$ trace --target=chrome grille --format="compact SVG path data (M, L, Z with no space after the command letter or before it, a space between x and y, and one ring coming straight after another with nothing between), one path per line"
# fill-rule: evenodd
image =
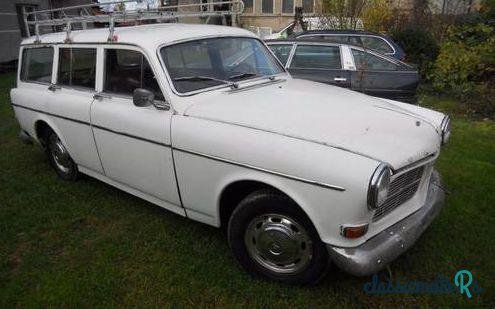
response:
M389 191L387 198L384 203L377 208L373 217L373 221L377 221L390 212L413 197L417 191L419 187L425 168L425 166L420 166L404 173L391 180Z

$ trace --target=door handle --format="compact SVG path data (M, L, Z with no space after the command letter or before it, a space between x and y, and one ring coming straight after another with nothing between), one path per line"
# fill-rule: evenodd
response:
M61 89L61 86L53 84L52 84L48 86L48 90L54 92Z
M347 78L343 77L336 77L335 76L334 81L343 82L347 81Z
M93 95L93 99L101 101L102 100L105 98L110 99L111 97L112 96L101 93L96 93Z

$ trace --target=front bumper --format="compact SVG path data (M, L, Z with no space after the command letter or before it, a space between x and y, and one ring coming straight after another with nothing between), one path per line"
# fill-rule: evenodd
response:
M441 178L438 172L434 170L431 176L425 204L419 210L376 235L358 247L352 248L341 248L328 245L328 249L330 258L338 267L347 272L356 276L366 276L374 273L380 270L410 248L423 233L439 213L444 203L445 195L441 185Z

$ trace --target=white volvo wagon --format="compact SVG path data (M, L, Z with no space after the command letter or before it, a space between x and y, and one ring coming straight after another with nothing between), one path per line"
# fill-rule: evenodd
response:
M449 118L443 114L419 107L373 97L325 84L293 79L265 45L250 32L237 28L200 25L156 24L117 28L109 41L107 29L72 31L69 41L64 33L53 33L23 40L20 48L17 84L11 92L12 105L22 130L20 137L37 141L44 147L55 170L62 179L75 180L81 172L183 216L227 230L229 243L236 258L248 272L276 280L291 283L313 283L323 276L330 262L353 275L367 275L378 271L410 247L430 224L443 205L444 193L433 165L449 135Z

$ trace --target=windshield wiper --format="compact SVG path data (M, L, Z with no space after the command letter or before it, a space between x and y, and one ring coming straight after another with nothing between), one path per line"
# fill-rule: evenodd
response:
M216 81L224 83L228 85L233 88L238 88L238 87L237 83L227 80L220 79L212 77L206 76L202 76L198 75L196 76L191 76L177 77L172 80L177 81Z
M241 73L235 74L228 77L229 80L234 79L249 77L257 76L259 74L247 72L243 72Z

